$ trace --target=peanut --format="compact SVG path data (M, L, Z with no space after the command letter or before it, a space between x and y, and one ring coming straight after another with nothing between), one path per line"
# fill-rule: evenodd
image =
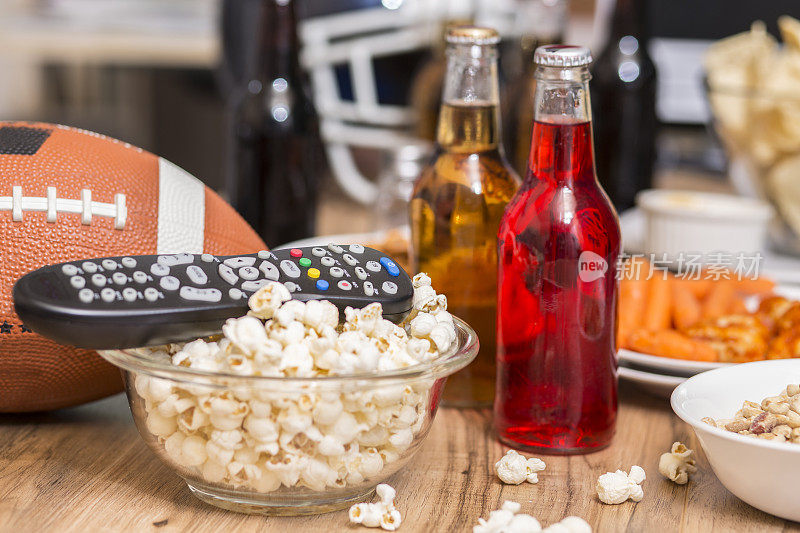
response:
M800 443L800 385L790 384L778 395L765 398L759 403L748 401L744 401L741 408L737 411L732 419L723 419L715 420L709 417L703 418L702 422L743 435L781 442Z
M786 394L789 396L794 396L800 394L800 385L796 384L791 384L787 386L786 390Z

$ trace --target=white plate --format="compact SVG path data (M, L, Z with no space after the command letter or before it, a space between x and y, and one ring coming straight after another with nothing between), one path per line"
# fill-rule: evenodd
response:
M622 363L628 363L656 371L680 375L687 377L706 371L731 365L732 363L706 362L677 359L645 354L621 348L618 352L618 360Z
M347 244L356 243L360 244L369 243L379 243L384 241L388 233L396 230L387 230L366 233L342 234L309 237L309 238L294 241L275 247L275 249L280 249L298 247L325 246L330 243L343 244ZM408 240L410 237L410 230L408 226L404 226L400 228L397 228L402 236Z
M656 396L664 398L669 398L675 388L686 380L687 377L674 376L652 373L620 366L618 369L619 377L624 380L632 383L644 390Z

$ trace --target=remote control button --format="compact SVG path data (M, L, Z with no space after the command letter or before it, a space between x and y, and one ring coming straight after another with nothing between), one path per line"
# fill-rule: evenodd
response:
M288 281L284 283L284 286L291 292L298 292L301 290L300 286L293 282L289 281Z
M236 284L238 281L238 276L234 273L233 269L225 264L220 264L218 271L220 276L227 282L232 285Z
M238 300L242 298L244 295L242 291L240 289L236 288L231 288L228 293L230 298L234 300Z
M333 252L337 254L339 254L343 253L343 248L333 243L329 243L327 246L328 249Z
M127 268L134 268L138 265L137 264L136 260L131 257L125 257L121 259L121 261L122 265Z
M207 276L201 267L195 265L191 265L187 267L187 275L192 282L198 285L202 285L206 284L208 280Z
M117 272L113 274L112 279L115 284L120 285L125 285L128 281L128 276L121 272Z
M209 263L214 261L214 256L210 254L205 253L201 255L201 261Z
M400 272L399 268L394 261L387 257L382 257L379 261L391 276L398 276Z
M150 268L151 273L156 276L164 276L168 275L170 271L169 267L159 263L154 263Z
M359 266L355 268L355 272L358 278L362 280L365 280L368 276L367 272L361 267Z
M263 286L270 282L269 280L261 279L260 280L250 281L246 281L242 283L241 289L250 292L254 292L258 290Z
M221 291L215 288L206 288L204 289L187 286L181 288L179 295L182 299L193 301L218 302L222 300L222 295Z
M315 247L313 248L312 249L312 253L314 256L321 257L325 256L327 252L324 248L319 247Z
M329 285L328 281L322 279L318 279L316 283L316 288L321 291L327 291L329 287Z
M348 254L344 254L342 258L348 265L353 266L357 264L358 264L358 262L352 255Z
M289 260L282 260L280 263L280 267L284 274L291 278L297 278L300 276L301 272L297 265L293 262Z
M321 262L323 266L330 267L334 266L335 262L334 258L329 256L326 256L321 258Z
M379 263L375 261L368 261L366 264L366 269L372 272L378 272L382 269Z
M101 299L108 304L116 299L116 293L113 289L109 288L105 288L101 290L100 295Z
M277 260L277 257L271 252L266 250L262 250L258 252L258 257L263 260L269 259L273 260Z
M254 267L242 267L238 272L239 276L246 280L254 280L258 278L260 274L258 269Z
M349 246L349 251L353 253L360 254L364 253L364 248L362 245L358 244L353 244Z
M180 254L166 255L160 256L156 259L158 263L168 267L186 264L191 264L194 260L194 255L186 253L182 253Z
M80 300L84 303L90 303L94 301L95 293L90 289L86 288L79 291L78 295Z
M398 289L397 285L394 283L389 281L385 281L382 285L382 289L385 293L390 294L396 294Z
M294 248L290 250L290 255L293 257L298 258L303 256L303 254L302 250L295 248Z
M161 288L165 290L172 291L177 290L180 286L180 282L176 277L172 276L166 276L160 279L160 284Z
M159 297L160 295L159 291L152 287L149 287L145 289L144 294L144 298L149 301L152 302L156 301Z
M116 269L118 265L115 261L108 259L104 259L106 260L102 260L101 264L103 268L103 269L107 270L112 271Z
M308 267L311 265L311 261L309 258L303 257L304 258L300 258L298 262L302 267Z
M240 268L246 266L253 266L256 261L256 257L238 257L234 258L231 258L224 261L224 264L232 268Z
M364 292L366 296L370 297L374 295L374 288L371 282L367 281L366 280L363 284Z
M122 295L124 300L130 302L134 302L137 298L137 292L135 289L128 287L123 290Z
M73 276L77 274L78 272L78 267L74 265L70 264L66 264L62 266L62 273L68 276Z
M133 280L138 283L141 284L145 283L148 281L148 277L144 272L140 271L135 271L132 275Z
M280 274L276 266L268 261L264 261L260 264L259 268L264 275L268 280L274 281L278 281Z
M104 287L106 284L107 280L105 276L101 274L97 273L92 276L91 280L94 285L98 287Z
M344 275L344 271L342 268L338 267L332 267L329 272L331 276L338 278L343 277Z
M88 261L86 261L82 263L81 267L85 273L92 274L96 272L97 272L98 267L95 263Z
M348 291L352 288L352 284L349 281L345 280L340 280L337 285L339 289L346 291Z
M78 289L83 289L85 286L86 280L82 277L77 275L70 278L70 283L73 288Z
M315 279L320 277L320 273L319 269L315 268L310 268L307 272L308 277Z

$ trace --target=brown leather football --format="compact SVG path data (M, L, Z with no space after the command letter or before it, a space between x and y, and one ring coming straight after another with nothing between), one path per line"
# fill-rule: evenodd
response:
M28 330L15 313L11 296L13 284L23 274L48 264L93 257L189 252L228 255L265 250L265 244L236 211L200 181L168 161L129 144L92 132L46 123L0 122L0 412L38 411L70 406L111 395L123 389L119 371L94 352L57 344Z

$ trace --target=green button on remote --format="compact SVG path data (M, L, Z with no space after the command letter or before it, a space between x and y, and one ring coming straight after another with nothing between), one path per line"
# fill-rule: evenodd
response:
M300 258L299 261L300 266L304 267L308 267L311 265L311 261L309 258L303 257L304 258Z

